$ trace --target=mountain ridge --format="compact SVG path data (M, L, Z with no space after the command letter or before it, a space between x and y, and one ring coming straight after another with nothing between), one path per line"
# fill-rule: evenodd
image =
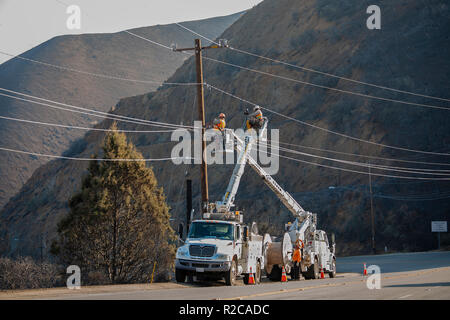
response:
M231 46L303 66L320 66L322 71L353 78L357 80L446 98L450 81L448 57L450 53L447 31L450 8L444 1L432 0L425 5L419 1L380 1L383 8L383 26L380 32L368 30L365 25L367 2L346 0L338 2L322 0L295 1L291 0L265 0L223 32L221 38L229 39ZM450 142L447 112L387 103L290 82L204 60L205 81L230 93L310 124L370 141L413 149L448 151ZM280 170L274 177L307 210L318 214L319 228L336 234L338 254L342 255L367 253L371 251L370 199L368 176L280 159ZM439 201L400 201L380 197L386 195L401 197L417 195L444 194L450 185L447 181L421 183L378 177L372 176L375 215L376 245L378 250L427 250L433 247L435 240L429 230L430 220L449 218L450 199ZM7 226L8 238L27 236L26 244L11 244L3 251L12 254L25 249L32 255L37 249L32 240L43 234L49 242L54 234L54 223L67 212L67 199L78 187L85 168L79 163L53 161L38 169L20 192L5 207L0 216ZM121 99L114 111L119 114L179 124L190 124L196 119L195 89L169 86L148 94ZM421 161L446 161L437 156L417 155L354 141L301 125L269 113L264 114L269 117L269 128L280 128L280 140L289 143L356 154ZM268 189L263 189L261 179L248 169L244 174L236 200L238 207L244 209L246 221L257 221L261 231L275 235L282 232L282 226L293 218ZM328 78L225 50L211 50L206 53L207 57L329 87L393 98L398 96L379 89L368 89L357 84ZM184 215L184 180L189 177L194 181L194 203L198 213L200 196L198 167L193 165L175 166L170 163L152 163L156 177L163 186L176 223L182 222ZM205 90L206 116L208 123L220 112L227 113L227 125L232 128L240 127L244 119L243 111L250 106L229 96ZM139 134L133 134L128 137L146 157L167 156L173 145L169 137ZM208 169L211 201L220 200L233 166L212 165ZM91 132L85 136L83 147L73 153L78 156L89 156L97 151L103 134ZM169 78L170 82L192 81L196 68L191 57ZM292 156L299 159L324 165L353 169L327 160L318 161L307 157ZM121 125L120 128L140 129L144 126ZM33 221L42 221L45 227L32 227ZM384 161L376 163L395 166L399 164ZM45 198L47 194L54 195L52 202ZM425 98L416 98L415 102L426 102ZM354 156L341 158L355 161ZM411 23L420 23L414 28L410 28ZM107 128L110 123L106 121L102 126ZM6 236L6 229L0 235Z
M155 84L114 80L56 68L18 58L12 59L0 65L0 87L63 103L95 109L99 111L108 112L120 98L144 93L155 90L182 64L185 58L174 53L167 53L149 45L144 41L122 31L110 34L65 35L55 37L21 55L22 57L84 72L108 75L139 80L154 80ZM8 148L60 155L77 139L83 136L83 131L62 129L28 124L0 119L0 136L3 142L0 146ZM19 101L0 96L0 115L36 121L85 126L89 127L98 122L98 118L60 111ZM2 152L0 158L0 208L16 193L36 168L45 163L46 159L38 159L31 161L25 156ZM193 36L175 24L171 24L131 29L132 33L151 38L163 43L177 42L181 45L189 45L193 40ZM210 37L214 38L245 13L241 12L232 15L195 21L182 22L189 27L199 29Z

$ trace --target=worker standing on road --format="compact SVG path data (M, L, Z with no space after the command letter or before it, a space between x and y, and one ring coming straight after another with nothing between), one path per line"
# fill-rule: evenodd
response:
M255 106L253 111L250 115L247 109L245 113L248 117L247 124L247 129L253 128L258 129L260 129L263 125L264 121L262 112L260 106Z
M300 266L301 258L302 256L301 251L303 247L303 243L302 240L298 239L295 244L295 246L292 258L294 265L292 271L292 279L295 280L299 280L300 278Z
M226 122L225 119L226 117L224 113L220 113L219 117L214 119L213 126L214 124L214 129L218 130L222 132L223 132L226 126Z

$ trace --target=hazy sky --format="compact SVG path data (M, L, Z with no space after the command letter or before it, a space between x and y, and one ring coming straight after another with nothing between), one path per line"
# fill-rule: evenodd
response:
M200 19L231 14L250 8L263 0L0 0L0 50L14 54L19 54L55 36L66 34L115 32L131 28ZM68 30L67 21L70 15L66 13L67 5L78 5L81 10L81 30ZM0 63L10 59L0 54Z

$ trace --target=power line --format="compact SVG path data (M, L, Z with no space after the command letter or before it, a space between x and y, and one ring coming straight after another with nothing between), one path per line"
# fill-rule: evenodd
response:
M147 162L166 161L178 159L193 159L189 157L177 157L153 159L106 159L86 158L82 158L62 156L51 155L25 151L19 150L0 147L0 150L10 152L24 154L33 156L53 158L58 159L65 160L88 161L94 161L117 162Z
M343 160L339 159L320 156L289 149L275 146L270 146L262 142L258 142L264 147L270 147L284 152L288 152L297 154L309 157L341 163L349 165L371 168L378 170L392 171L397 172L417 174L426 175L450 176L449 170L418 169L416 168L404 167L384 166Z
M204 39L208 41L217 45L221 45L219 43L214 41L214 40L208 38L194 31L193 30L186 27L179 23L175 23L175 24L184 29Z
M338 135L349 139L374 145L381 147L389 148L404 151L426 154L435 155L446 156L450 156L450 154L446 153L429 152L405 148L391 146L362 139L354 137L337 132L307 123L297 119L284 115L272 110L265 108L261 108L270 112L278 115L285 118L302 124L317 129L330 133ZM254 103L227 92L209 84L205 84L208 86L218 91L238 99L244 102L248 103L252 105L258 105ZM446 109L450 109L450 108L439 107L426 105L422 105L425 106ZM159 45L167 49L171 49L171 48L161 44L157 43ZM139 37L152 43L155 42L142 37ZM215 59L204 57L205 59L214 60ZM217 60L218 62L228 64L228 63ZM241 68L246 68L244 67L235 65L236 67ZM255 70L253 71L260 72L262 71ZM413 103L406 102L404 103L411 104ZM299 81L294 79L293 79L295 81ZM330 89L335 89L334 87ZM380 99L385 99L384 97Z
M164 48L172 51L172 48L170 47L157 42L146 38L138 35L129 31L124 31L124 32L141 39L145 41L149 42L153 44Z
M285 156L279 155L279 157L298 162L316 166L324 167L330 169L344 171L354 173L367 175L369 174L368 172L364 172L348 169L337 167L307 161L294 158ZM450 181L450 178L432 178L418 177L402 176L390 175L374 173L371 173L372 176L377 176L391 178L403 179L414 180L422 180L443 181Z
M44 106L49 107L55 109L76 113L92 116L110 120L119 121L136 124L141 125L145 125L161 127L166 128L173 128L173 126L163 125L151 124L135 121L111 117L100 115L95 114L66 108L53 105L36 101L26 99L15 96L8 95L0 92L0 96L3 96L21 101L27 102Z
M95 110L62 103L47 99L42 98L3 88L0 88L1 91L3 91L43 101L79 110L87 111L92 113L79 112L77 113L89 114L87 115L97 116L97 118L100 114L102 118L108 117L110 119L121 121L128 120L125 122L130 122L138 124L148 124L155 125L168 128L181 128L190 129L194 127L190 126L180 125L142 119L124 116L119 115L110 113L103 112ZM66 111L75 112L75 110L63 108L52 105L45 104L30 100L23 99L15 96L12 96L0 93L1 95L16 99L48 106L54 108L61 109Z
M450 164L448 163L426 162L420 161L416 161L400 159L389 158L373 156L364 155L344 152L334 151L336 150L325 149L308 146L301 145L288 143L284 142L277 142L281 145L286 145L291 146L308 149L317 151L345 155L350 156L367 158L372 159L389 161L396 162L412 163L417 164L429 165L450 166ZM272 140L267 140L270 141Z
M299 66L294 64L264 56L260 55L230 46L229 45L228 49L240 53L252 56L272 62L280 64L299 69L303 71L310 72L351 82L381 89L420 97L450 102L450 99L431 96L393 88L366 82L329 73L310 68ZM213 43L218 44L218 43L178 23L175 23L179 26L186 30L207 40Z
M395 200L408 201L428 201L444 199L450 198L450 193L442 193L437 193L426 194L404 195L389 195L377 193L373 193L373 197L383 198ZM346 187L342 186L336 186L332 189L341 189L359 192L366 196L371 196L366 191L362 191L355 188ZM329 190L322 190L322 192L325 191L329 192Z
M405 148L392 146L374 142L358 138L344 134L324 128L302 121L292 117L288 116L267 108L263 107L255 103L245 99L239 97L231 93L225 91L214 86L208 83L207 86L217 91L234 98L251 105L256 106L258 105L262 109L279 116L293 121L301 124L307 126L332 134L338 135L349 139L374 145L382 147L404 151L419 153L434 155L445 156L450 156L450 153L441 153L424 151Z
M111 80L117 80L131 82L148 84L171 85L189 86L198 85L197 83L193 83L185 82L187 83L168 82L164 82L153 80L143 80L126 78L102 74L95 73L79 70L73 68L61 66L40 61L28 58L23 57L19 55L14 55L0 50L0 54L6 55L11 57L20 59L26 61L31 62L49 67L55 68L60 70L73 72L85 75L93 76Z
M400 100L392 99L376 96L355 92L336 88L320 85L284 76L277 75L270 73L258 70L227 62L208 57L204 57L205 60L209 60L218 63L248 71L260 74L277 78L302 84L319 88L334 91L341 93L349 94L371 99L379 100L389 102L399 103L409 105L429 108L436 109L446 110L450 110L450 108L446 107L423 104L404 101Z
M151 131L147 130L124 130L118 129L116 130L112 129L94 128L75 126L50 123L35 121L10 117L0 116L0 119L8 120L27 123L48 126L59 127L71 129L76 129L90 131L114 132L129 133L165 133L172 132L177 129L169 130L155 130Z

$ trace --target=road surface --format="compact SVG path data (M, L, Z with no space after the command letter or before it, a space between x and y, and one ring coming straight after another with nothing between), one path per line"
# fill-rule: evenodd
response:
M236 287L227 287L223 282L184 284L169 283L157 284L104 286L92 287L83 287L79 290L71 290L64 288L41 290L31 290L11 292L0 292L0 299L52 299L89 300L97 299L102 300L116 299L123 300L127 299L208 300L238 300L293 299L297 300L318 299L450 299L450 252L428 252L424 253L410 253L347 257L337 259L338 276L332 279L325 275L325 279L292 281L286 283L274 282L264 279L262 284L255 286L244 286L241 280ZM367 289L367 277L362 276L363 264L379 266L381 271L380 283L381 289Z

